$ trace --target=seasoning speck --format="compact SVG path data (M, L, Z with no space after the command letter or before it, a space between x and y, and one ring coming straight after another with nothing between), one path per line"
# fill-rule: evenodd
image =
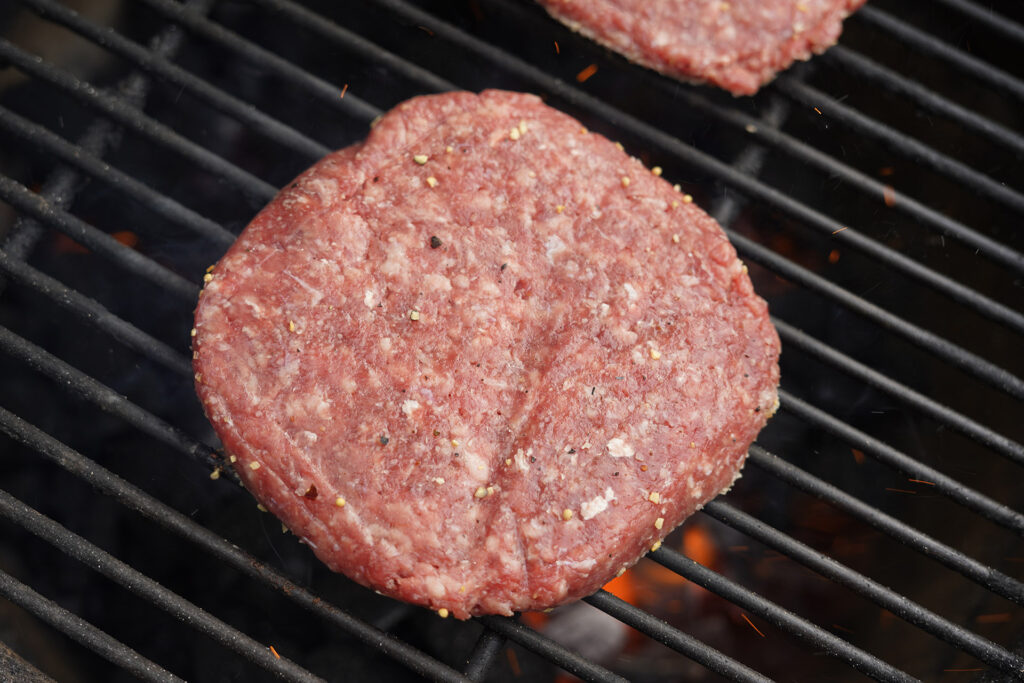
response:
M662 175L663 169L659 166L654 166L651 170L652 174L656 176L656 177L660 177Z
M259 462L249 462L249 468L253 471L260 469L261 465Z
M427 177L425 182L429 187L433 188L437 186L438 185L438 181L435 177L431 176Z
M436 249L442 246L442 242L436 235L430 237L429 244L432 249Z
M413 160L416 164L421 165L425 165L429 159L428 155L422 154L418 154L413 156Z
M220 477L221 473L221 469L218 467L213 470L210 474L210 479L213 480L218 480Z
M257 504L257 509L261 512L267 512L267 508L266 508L261 504Z
M237 462L237 458L235 455L231 455L229 458L229 460L232 464L233 463Z
M621 184L623 188L629 187L630 183L631 182L629 177L622 177L621 180Z
M474 496L475 498L480 499L484 498L488 496L488 488L481 486L476 489Z
M651 348L649 353L652 360L658 360L660 359L662 354L657 350L653 348Z
M566 206L562 205L557 205L555 208L556 213L560 214L564 212Z
M344 497L338 496L335 501L335 505L340 508L345 506L346 505L346 501Z
M672 237L672 242L677 244L680 242L680 238L678 234L673 234Z
M688 204L693 202L693 197L689 194L685 194L683 197L683 202Z
M438 613L439 617L443 618L447 618L449 615L449 610L445 608L440 608L437 613Z
M190 332L190 336L194 337L197 336L197 330L196 328L192 328Z
M616 573L616 577L620 577L625 573L626 569L626 567L621 567Z
M205 283L209 283L213 278L212 274L208 273L206 273L203 277L204 284Z
M651 548L651 552L654 552L661 548L662 542L659 540L653 544Z
M568 521L572 519L573 515L573 511L567 508L562 511L562 518L564 521Z
M441 477L435 477L433 480L436 484L441 485L445 483L445 479Z
M413 310L408 311L408 316L411 321L420 321L420 315L419 311Z
M517 128L511 128L509 135L510 140L515 141L519 140L521 136L520 130Z
M518 125L518 129L521 134L525 134L527 131L527 125L525 121L521 120Z
M290 320L289 319L288 326L289 331L294 333L296 331L296 327L294 322Z
M648 496L648 500L653 503L660 503L660 493L652 491Z
M664 522L664 518L659 517L655 521L654 525L656 529L660 530L663 528Z
M388 436L383 434L379 436L379 441L382 446L384 446L388 444L390 440Z

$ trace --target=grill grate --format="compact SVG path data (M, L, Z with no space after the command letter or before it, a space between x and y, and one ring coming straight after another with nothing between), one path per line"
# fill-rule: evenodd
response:
M1024 75L1010 58L1024 45L1024 27L966 0L941 0L947 19L966 20L993 46L970 55L917 16L936 11L929 3L871 4L849 21L842 45L786 74L755 99L735 100L642 71L559 28L531 3L485 0L424 9L404 0L368 0L339 7L315 0L128 3L115 30L54 0L18 0L32 14L103 47L111 66L90 76L37 57L14 36L0 37L0 57L29 81L0 95L0 135L18 163L0 166L0 201L15 213L0 253L0 429L10 437L11 455L0 460L0 545L22 558L10 566L0 559L0 594L85 648L70 656L95 668L97 681L127 674L150 680L355 678L396 662L412 675L445 681L550 677L552 664L587 680L838 679L859 673L885 681L1024 674L1023 508L1021 431L1024 241L1013 229L1024 207L1018 170L1024 151ZM358 139L380 111L412 94L491 85L536 91L665 171L717 214L770 304L784 345L782 409L751 451L747 475L735 491L683 525L725 540L713 561L678 539L651 553L638 569L664 567L666 596L685 578L690 601L731 617L724 636L699 627L707 612L676 619L654 599L626 601L602 590L584 602L644 635L642 644L609 661L575 651L546 629L495 616L458 624L368 595L319 569L295 543L265 539L264 519L245 517L235 528L218 522L253 506L235 487L208 479L230 479L192 396L187 332L202 273L275 189L327 151ZM180 577L109 536L87 513L94 508L115 514L116 526L141 528L196 564L196 580L210 564L245 586L246 606ZM210 642L145 636L123 628L117 604L98 609L84 596L93 589L79 562L170 619L172 634L194 631ZM261 609L262 599L291 615L314 617L321 650L296 642L297 624ZM956 71L947 84L898 66L905 60ZM873 609L880 638L836 624L845 608L862 628ZM844 537L874 539L874 552L851 553ZM26 102L52 96L58 116L42 115ZM358 642L340 666L320 652ZM69 142L62 117L77 118L86 131ZM574 84L574 74L593 62L597 77ZM904 109L936 131L909 129ZM129 445L147 455L143 463L125 457ZM963 101L961 83L986 99ZM20 653L43 669L47 658Z

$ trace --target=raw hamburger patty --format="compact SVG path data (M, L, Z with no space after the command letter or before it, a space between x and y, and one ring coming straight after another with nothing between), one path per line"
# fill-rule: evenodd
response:
M795 60L805 60L833 45L841 33L843 19L862 5L864 0L603 0L538 0L550 13L576 31L622 54L630 60L676 78L712 83L737 95L752 94Z
M386 594L459 616L546 608L593 592L736 478L749 445L776 405L778 337L736 253L714 221L613 144L530 95L491 91L419 97L380 118L365 143L331 154L299 177L258 215L212 272L197 310L194 349L197 390L245 485L331 568Z

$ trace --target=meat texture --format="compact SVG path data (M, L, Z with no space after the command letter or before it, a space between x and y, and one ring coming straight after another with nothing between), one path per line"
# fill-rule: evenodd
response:
M751 95L795 60L805 60L833 45L841 33L843 19L862 5L864 0L633 0L539 0L549 13L576 31L618 52L634 62L682 80L712 83L737 95Z
M365 142L329 155L290 184L257 216L211 273L195 315L194 362L198 395L245 485L331 568L386 594L460 617L546 608L589 594L637 559L702 504L731 485L756 434L777 404L779 338L735 251L712 219L615 145L530 95L490 91L419 97L381 117Z

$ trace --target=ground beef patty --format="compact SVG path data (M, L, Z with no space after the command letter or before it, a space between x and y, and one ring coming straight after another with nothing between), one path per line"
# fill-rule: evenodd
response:
M776 405L778 337L736 254L715 222L617 146L530 95L491 91L419 97L381 117L365 143L331 154L299 177L261 212L211 273L198 307L194 342L196 383L203 404L246 486L330 567L385 594L460 616L545 608L591 593L650 548L693 511L735 481L749 445Z
M538 0L551 14L576 31L622 54L632 61L677 78L712 83L737 95L752 94L795 60L804 60L834 44L841 32L843 19L863 4L864 0L665 0Z

